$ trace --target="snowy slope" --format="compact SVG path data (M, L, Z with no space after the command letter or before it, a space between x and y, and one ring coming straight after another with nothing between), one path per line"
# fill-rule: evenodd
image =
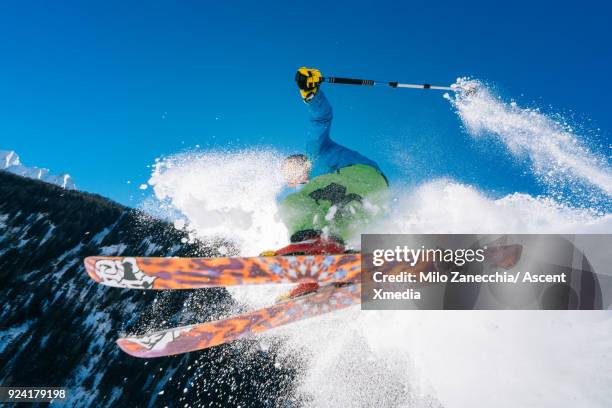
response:
M40 180L49 183L55 184L66 189L76 189L76 186L69 174L65 174L55 175L50 173L50 170L45 168L31 167L24 166L21 162L19 157L16 152L0 150L0 170L4 170L21 176Z
M0 171L0 385L60 386L68 388L69 401L58 406L83 407L164 407L287 406L295 376L292 368L280 363L273 349L248 351L249 342L176 357L147 360L136 359L121 352L114 343L120 333L132 333L214 319L234 305L223 289L163 292L123 290L98 285L88 278L83 266L83 258L95 254L169 256L216 256L217 251L196 241L187 242L187 234L170 225L96 195L70 190Z

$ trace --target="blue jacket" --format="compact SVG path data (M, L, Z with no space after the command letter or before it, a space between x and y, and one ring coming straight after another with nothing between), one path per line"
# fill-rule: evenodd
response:
M333 173L341 168L357 164L362 164L371 166L380 171L379 166L373 161L353 150L347 148L333 141L330 137L330 130L333 117L332 109L330 103L320 89L315 96L307 103L310 116L310 128L307 137L306 153L312 163L311 177L315 177L323 174Z

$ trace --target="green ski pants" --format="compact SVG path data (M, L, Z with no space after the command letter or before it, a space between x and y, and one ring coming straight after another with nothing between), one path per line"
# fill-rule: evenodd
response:
M326 174L315 177L300 190L287 196L280 204L280 212L281 218L288 228L293 242L299 241L304 232L321 232L332 237L348 240L360 232L364 226L373 220L383 215L383 210L386 203L388 186L386 178L376 169L367 165L359 164L342 168L334 173Z

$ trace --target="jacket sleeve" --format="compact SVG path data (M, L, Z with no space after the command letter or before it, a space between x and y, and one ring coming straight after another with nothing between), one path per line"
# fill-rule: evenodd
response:
M310 126L307 136L306 148L308 156L311 160L315 160L329 147L333 144L330 137L330 130L333 117L332 107L320 88L316 95L308 103Z

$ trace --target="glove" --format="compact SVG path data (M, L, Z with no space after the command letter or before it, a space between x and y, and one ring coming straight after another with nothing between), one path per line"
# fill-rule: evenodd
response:
M304 101L304 102L308 102L314 97L318 90L319 86L323 81L323 78L319 70L312 68L300 67L295 76L295 80L300 90L300 93Z

